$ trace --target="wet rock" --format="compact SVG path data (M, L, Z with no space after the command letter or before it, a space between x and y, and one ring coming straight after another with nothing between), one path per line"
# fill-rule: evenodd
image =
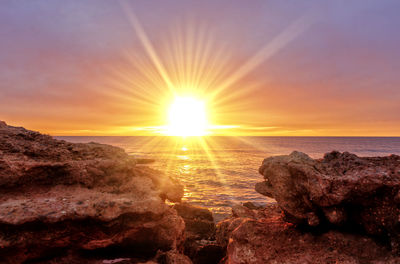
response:
M179 183L162 173L143 166L137 167L135 160L119 148L96 143L76 144L54 139L49 136L17 127L8 126L2 121L0 129L0 260L6 263L20 263L26 261L65 263L101 263L108 260L120 260L124 263L134 263L150 261L156 256L157 252L171 255L173 251L182 254L185 235L183 219L171 208L163 200L180 201L184 190Z
M259 170L265 179L256 190L265 195L271 196L276 200L287 216L287 220L293 223L307 223L311 226L316 226L327 223L337 226L350 226L354 228L361 226L365 232L371 235L385 237L390 240L393 250L399 250L400 239L399 230L400 204L397 199L400 187L400 156L394 155L383 157L360 157L347 152L342 153L335 151L325 155L322 160L315 160L300 152L294 152L289 155L266 158Z

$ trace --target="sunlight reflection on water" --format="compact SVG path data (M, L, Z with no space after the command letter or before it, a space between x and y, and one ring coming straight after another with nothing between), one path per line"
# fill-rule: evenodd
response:
M138 157L156 159L155 163L149 165L179 179L185 186L184 200L196 205L205 206L212 210L217 221L230 214L230 206L236 203L240 203L249 201L261 204L274 201L254 192L254 184L263 180L257 171L264 158L272 155L287 154L294 150L303 151L315 158L321 158L323 154L332 150L349 151L362 156L373 156L393 154L400 154L400 138L335 138L323 137L319 138L297 137L213 137L207 140L205 144L197 144L184 140L180 141L173 137L58 137L73 142L88 142L92 141L119 146L123 148L130 154Z

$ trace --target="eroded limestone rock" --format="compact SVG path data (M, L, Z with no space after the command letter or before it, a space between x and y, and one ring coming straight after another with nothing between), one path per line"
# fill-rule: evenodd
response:
M184 220L171 208L163 200L180 201L184 190L180 184L162 173L143 166L137 167L134 159L128 155L120 148L96 143L76 144L54 139L49 136L17 127L7 126L4 122L0 123L0 263L20 263L26 261L49 261L53 259L58 263L101 263L102 259L114 259L131 263L146 262L154 259L157 254L170 263L171 256L175 254L181 259L188 259L183 255L184 231Z
M400 229L399 221L400 213L399 191L400 187L400 156L394 155L383 157L360 157L347 152L342 153L334 151L325 155L323 159L316 160L303 153L295 152L289 155L271 157L264 160L259 170L266 180L256 186L256 190L262 194L270 196L275 199L286 215L288 221L295 223L307 223L311 226L317 226L328 223L337 226L349 226L353 228L362 227L364 231L371 235L390 238L392 248L398 252L400 239L399 233Z

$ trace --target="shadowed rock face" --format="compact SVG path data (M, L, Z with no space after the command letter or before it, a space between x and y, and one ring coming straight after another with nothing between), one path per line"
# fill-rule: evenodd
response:
M312 232L308 229L300 228L290 223L286 222L281 210L277 205L270 204L265 208L255 210L238 205L232 208L233 213L232 217L224 220L217 225L217 241L222 245L227 245L227 251L226 256L222 263L231 264L268 264L279 263L302 264L351 263L400 263L400 258L392 254L386 247L381 245L370 238L359 234L344 232L335 229L329 230L315 230Z
M186 238L184 244L185 249L184 251L186 255L190 257L194 264L218 264L225 255L225 249L215 242L215 238L216 226L212 214L208 209L190 205L186 203L180 203L182 204L177 204L173 207L177 212L185 221L185 230Z
M368 234L390 238L392 249L398 251L400 239L399 235L400 227L399 222L400 212L399 208L400 202L400 156L393 155L386 157L374 157L362 158L346 152L342 153L334 151L326 154L322 160L315 160L303 153L295 152L289 155L266 158L258 171L264 176L265 181L257 184L255 189L260 193L274 198L286 214L286 219L293 223L307 223L311 226L316 226L327 223L337 226L361 226Z
M158 171L142 166L135 166L135 160L119 148L95 143L83 144L73 144L22 128L7 126L4 122L0 122L0 260L10 263L18 263L29 260L48 261L59 258L58 263L71 263L75 261L96 263L104 258L109 259L123 257L140 261L147 261L156 256L167 260L174 256L178 257L183 248L185 224L175 211L164 203L164 199L179 201L184 193L180 184ZM185 256L179 258L188 260Z

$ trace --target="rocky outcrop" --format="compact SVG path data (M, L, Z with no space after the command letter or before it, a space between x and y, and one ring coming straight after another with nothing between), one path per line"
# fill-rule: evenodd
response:
M386 263L400 263L399 250L399 222L400 156L361 158L349 153L340 153L335 151L325 155L323 159L315 160L303 153L295 152L289 155L266 158L259 170L266 180L255 185L257 192L275 199L277 204L270 204L263 208L249 204L245 206L237 205L232 208L232 217L224 220L217 225L216 239L221 246L226 246L227 254L222 263L236 264L243 263Z
M184 253L191 258L194 264L218 264L225 255L225 248L216 242L215 236L216 232L216 226L212 214L208 209L195 206L184 203L177 204L173 207L184 220L185 222L185 228L186 238L184 244Z
M0 263L19 263L27 261L66 263L138 263L152 260L163 263L191 263L183 254L184 233L185 223L172 208L165 204L164 200L179 201L183 193L182 185L158 171L142 166L136 166L135 160L119 148L95 143L83 144L75 144L53 139L52 137L17 127L7 126L4 122L0 123Z
M220 263L231 264L263 264L276 263L305 264L346 263L373 263L377 264L390 263L400 263L400 258L392 254L387 247L362 234L333 229L316 229L298 226L287 222L283 213L279 206L275 204L271 204L262 209L251 209L238 205L234 207L232 217L218 223L217 232L217 241L222 245L227 245L227 253L225 259Z
M211 211L183 203L170 206L164 200L179 202L183 194L183 188L179 183L160 172L144 166L147 160L138 162L119 148L95 143L73 144L21 128L8 126L0 121L0 263L20 263L25 262L48 263L149 263L177 264L230 263L400 263L399 252L400 157L394 155L386 157L360 158L353 154L334 152L326 154L322 160L315 160L302 153L294 152L290 155L266 158L259 170L266 180L257 184L256 189L259 193L274 198L278 203L262 207L247 203L232 207L232 217L219 222L216 229Z
M287 221L294 223L306 223L311 226L329 225L340 226L356 229L362 228L362 232L375 236L389 239L393 250L399 251L400 233L400 192L400 156L393 155L385 157L368 157L362 158L347 152L342 153L334 151L326 154L322 160L315 160L303 153L295 152L289 155L266 158L259 170L266 180L256 185L256 190L265 195L273 197L285 213Z

